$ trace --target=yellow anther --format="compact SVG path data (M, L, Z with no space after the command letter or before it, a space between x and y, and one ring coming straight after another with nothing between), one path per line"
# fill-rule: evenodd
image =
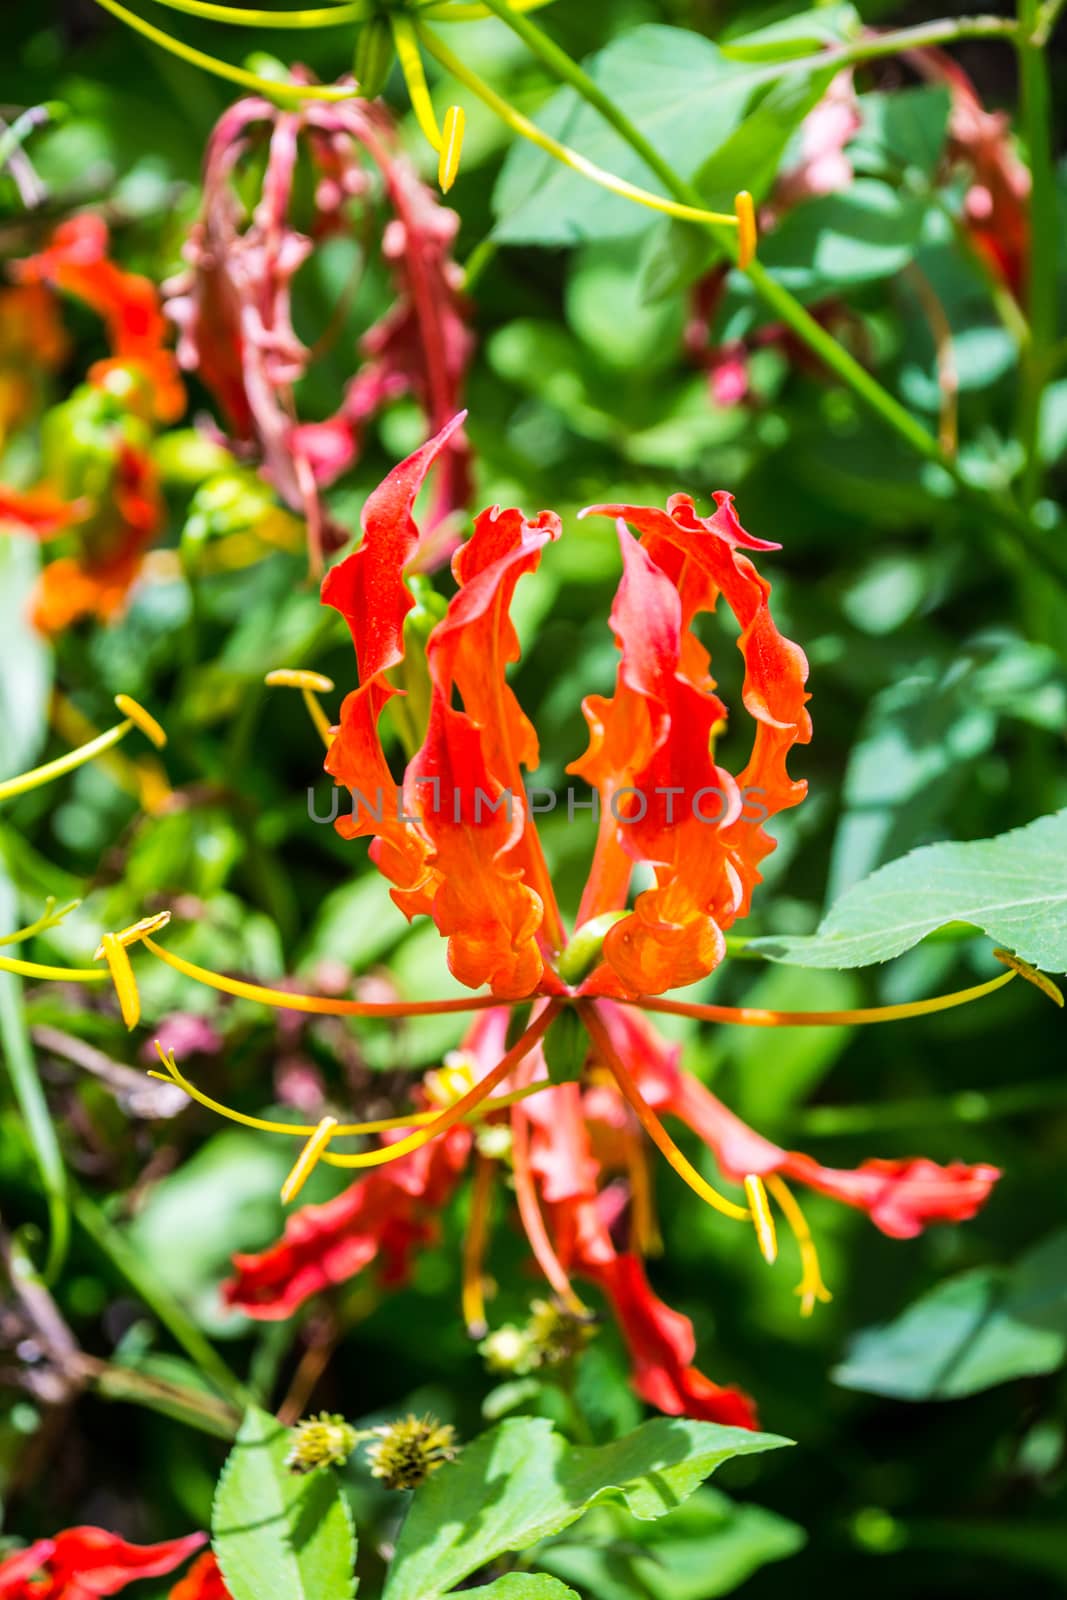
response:
M467 1052L457 1050L448 1053L441 1068L427 1073L423 1081L423 1086L431 1105L444 1110L471 1091L476 1081L474 1058Z
M309 669L293 668L277 668L267 673L264 680L265 684L272 687L291 687L318 693L325 693L333 691L335 687L334 681L325 675Z
M335 686L332 680L323 674L306 669L278 668L268 673L263 681L269 686L293 687L300 690L308 713L327 749L331 746L334 735L330 722L315 696L319 693L331 692Z
M460 105L453 105L448 108L444 119L442 133L442 144L439 157L438 179L440 188L446 194L453 185L459 169L465 126L465 112Z
M153 717L136 701L126 694L119 694L114 697L114 702L119 711L140 729L156 747L161 749L167 744L167 735L158 721Z
M281 1190L281 1200L287 1205L297 1197L323 1154L338 1125L337 1119L331 1116L323 1118L303 1148Z
M739 232L739 244L738 265L743 271L755 258L757 246L757 225L754 204L751 194L743 189L735 197L735 210Z
M1064 1006L1064 995L1057 985L1046 975L1013 953L999 948L992 951L995 958L1037 988L1062 1009Z
M794 1292L801 1298L800 1315L807 1317L812 1315L816 1302L827 1303L833 1298L822 1279L817 1250L803 1211L785 1182L776 1173L766 1177L766 1185L776 1200L796 1241L801 1261L802 1277Z
M759 1175L749 1174L744 1178L744 1187L761 1252L765 1261L772 1266L776 1260L778 1251L776 1230L763 1180Z
M103 957L107 962L120 1006L122 1017L128 1029L135 1027L140 1018L140 1000L133 971L125 948L116 934L108 933L103 936L97 959Z
M164 910L151 916L144 918L116 933L105 935L94 954L94 959L99 960L106 954L105 942L106 938L113 938L124 948L145 938L159 931L167 925L171 919L171 910Z

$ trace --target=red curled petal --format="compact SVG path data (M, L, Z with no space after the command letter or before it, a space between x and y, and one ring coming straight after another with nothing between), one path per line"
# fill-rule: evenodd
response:
M176 1539L145 1546L135 1545L106 1530L90 1526L80 1526L62 1531L53 1539L53 1553L43 1567L51 1583L42 1589L30 1583L24 1591L26 1598L41 1596L46 1600L86 1600L90 1597L115 1595L132 1582L168 1574L206 1543L207 1535L198 1532ZM0 1595L5 1595L3 1569L0 1567ZM21 1593L15 1588L12 1597Z
M748 1173L764 1177L773 1172L866 1212L882 1232L897 1239L915 1237L930 1223L966 1221L973 1217L985 1202L1001 1173L991 1165L953 1162L943 1166L925 1158L869 1159L854 1169L828 1168L801 1152L787 1152L752 1130L691 1075L680 1073L667 1109L697 1133L713 1152L724 1174L740 1182Z
M573 768L598 785L609 806L624 788L636 791L616 812L618 846L656 869L656 887L639 896L632 915L615 925L604 940L604 956L623 991L651 994L694 981L714 968L724 952L722 930L747 912L760 861L775 845L758 823L803 798L807 786L788 777L785 759L793 744L810 739L804 654L778 632L769 609L769 587L744 551L774 547L749 537L736 517L730 496L719 493L713 517L700 519L688 496L674 495L665 510L620 505L591 507L592 513L615 516L639 531L640 547L623 539L624 573L611 617L621 655L615 697L586 703L593 736L588 754ZM752 756L736 780L715 765L710 753L713 730L724 711L708 672L708 656L690 628L697 613L713 609L721 593L737 618L746 670L742 701L757 725ZM590 989L611 987L600 974Z
M471 1134L466 1127L454 1127L442 1137L361 1178L335 1198L323 1204L304 1206L288 1218L282 1239L260 1254L234 1256L235 1277L222 1286L226 1302L258 1320L280 1320L290 1315L312 1295L349 1280L379 1258L388 1282L404 1279L412 1251L431 1242L436 1235L435 1211L447 1200L469 1153Z
M206 1550L193 1564L186 1575L170 1590L168 1600L231 1600L230 1592L226 1586L214 1554Z
M460 412L436 436L395 468L367 500L362 513L363 540L358 549L328 572L322 584L322 601L344 615L354 641L361 684L342 704L339 730L326 757L325 768L341 784L361 797L352 815L338 820L338 831L348 838L375 835L373 858L383 874L398 887L394 897L408 915L427 910L432 900L427 841L395 802L395 787L377 729L381 711L396 691L385 674L404 660L404 621L415 602L402 576L418 547L420 535L413 513L416 499L428 471L466 415Z

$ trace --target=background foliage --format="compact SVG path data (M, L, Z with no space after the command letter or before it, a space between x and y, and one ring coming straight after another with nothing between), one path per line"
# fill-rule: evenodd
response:
M468 391L479 504L559 509L567 531L516 604L525 653L514 684L544 738L542 782L553 787L584 743L581 695L610 689L615 659L606 619L618 558L609 526L573 519L581 504L731 489L749 530L784 545L770 562L783 629L809 651L816 737L800 764L812 795L775 825L781 843L745 934L809 935L828 904L876 867L928 841L985 839L1067 805L1067 597L997 522L787 345L767 343L751 356L749 401L718 407L683 346L688 284L708 266L677 227L556 172L474 103L454 202L462 221L456 256L479 264L472 290L478 346ZM662 1525L599 1507L538 1565L603 1600L804 1592L1000 1597L1011 1583L1052 1597L1067 1583L1062 1360L1067 1353L1062 1176L1067 1140L1060 1017L1019 983L986 1005L882 1030L730 1031L677 1024L695 1068L769 1136L838 1164L905 1150L1000 1165L1007 1175L979 1219L905 1245L878 1235L862 1215L810 1203L835 1301L806 1322L751 1248L659 1174L666 1250L654 1273L666 1296L693 1317L711 1371L757 1394L764 1425L801 1446L734 1463ZM54 987L5 988L0 1022L10 1067L35 1040L52 1120L34 1139L61 1185L50 1125L72 1179L74 1239L55 1299L86 1351L155 1387L150 1407L128 1404L115 1377L57 1401L9 1371L0 1447L5 1532L29 1538L76 1521L112 1523L143 1539L207 1523L230 1422L204 1385L214 1346L270 1405L328 1349L313 1403L360 1420L430 1406L468 1438L508 1404L463 1334L457 1311L459 1218L402 1293L378 1298L358 1279L324 1312L258 1328L222 1308L217 1290L233 1251L262 1247L279 1232L286 1151L175 1104L99 1064L143 1068L153 1031L127 1036L112 1002ZM191 595L179 573L142 585L121 622L70 632L49 652L21 621L37 552L17 539L0 543L5 772L64 747L47 720L52 684L99 728L117 691L136 695L167 722L166 772L182 803L148 816L114 771L95 766L22 800L0 820L5 919L27 921L46 893L84 902L45 942L52 959L79 961L98 930L174 905L172 948L210 967L261 976L388 973L404 993L448 993L438 935L395 916L363 853L308 818L307 786L326 796L315 740L294 697L266 696L263 673L301 660L351 686L355 665L339 619L323 618L301 551L202 578ZM906 266L917 261L945 304L958 365L960 456L973 480L995 487L1018 471L1016 351L980 273L933 200L948 99L891 58L866 68L851 187L797 206L762 254L806 303L831 294L849 308L847 341L935 432L940 401L935 346ZM165 56L82 0L43 0L8 17L0 103L63 102L69 114L31 147L49 196L41 215L25 216L4 179L3 255L36 249L54 217L91 201L107 214L123 264L159 280L178 267L208 130L230 99L224 86ZM783 19L757 0L606 0L551 8L546 26L576 60L605 47L602 80L685 176L720 173L751 89L707 90L719 41ZM260 1111L304 1076L372 1113L459 1036L451 1018L359 1027L271 1020L151 967L142 979L146 1017L203 1016L201 1081ZM714 998L787 1008L888 1002L989 975L985 942L929 942L862 974L732 961L707 988ZM520 107L580 144L583 116L503 27L488 21L462 29L462 54ZM579 1368L579 1403L592 1438L603 1442L640 1421L614 1334L606 1328ZM33 1149L9 1097L0 1108L0 1208L9 1231L47 1222ZM371 431L363 461L330 497L335 516L353 532L365 492L422 437L420 415L399 403ZM373 274L304 384L308 414L324 414L350 371L351 339L386 303ZM373 1593L398 1512L384 1492L355 1471L344 1482L361 1530L361 1574ZM352 262L340 241L313 256L297 279L296 328L312 339ZM1006 44L971 41L957 50L988 106L1014 106L1014 61ZM574 911L592 838L554 818L543 827L565 910ZM1041 420L1050 525L1067 431L1067 378L1054 377ZM522 1249L512 1237L497 1240L498 1317L524 1315ZM94 320L67 306L74 343L57 395L101 352ZM298 51L324 80L347 69L350 44L323 32ZM786 136L826 83L813 73L767 114ZM189 472L177 461L166 482L172 546L191 517ZM730 289L727 326L739 338L768 320L745 286ZM681 51L695 79L693 103L665 96L656 72ZM767 139L730 157L769 180L787 152ZM94 1071L47 1045L49 1028L99 1053ZM204 1400L198 1416L160 1399L168 1380ZM626 175L629 152L599 127L603 163ZM925 20L875 3L859 7L871 24ZM728 700L739 689L732 648L715 658ZM182 36L217 49L214 30L183 18ZM529 1393L527 1410L559 1408L558 1396ZM14 1231L14 1260L40 1240ZM386 94L407 115L398 75ZM337 1187L320 1171L313 1199Z

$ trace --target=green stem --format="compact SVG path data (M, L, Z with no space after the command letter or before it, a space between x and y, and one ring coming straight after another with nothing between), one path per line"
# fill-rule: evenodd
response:
M1031 336L1023 364L1020 427L1020 441L1024 447L1023 504L1028 509L1040 495L1042 475L1039 441L1042 395L1049 373L1049 359L1057 341L1057 222L1058 208L1051 142L1051 94L1047 60L1041 44L1034 41L1041 13L1037 0L1020 0L1018 44L1022 120L1031 173L1028 308Z
M152 1312L207 1379L232 1402L243 1409L248 1400L246 1390L186 1311L164 1286L150 1264L142 1259L125 1236L85 1194L76 1191L74 1197L74 1213L79 1224Z
M47 1201L50 1228L48 1253L44 1273L46 1281L53 1282L67 1254L70 1232L70 1212L67 1177L55 1130L36 1068L34 1054L24 1018L20 986L17 979L8 972L0 972L0 1042L15 1097L26 1128Z

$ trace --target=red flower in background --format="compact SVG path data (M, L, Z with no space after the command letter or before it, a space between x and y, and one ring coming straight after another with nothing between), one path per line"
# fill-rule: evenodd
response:
M170 1591L168 1600L231 1600L230 1593L225 1584L215 1556L211 1551L204 1551L192 1565L186 1574Z
M103 387L109 372L117 366L135 369L147 384L153 415L161 422L175 422L184 411L185 395L173 352L166 348L167 326L161 311L157 287L146 277L125 271L110 259L108 229L102 217L83 212L58 225L44 251L13 264L12 273L21 285L43 284L83 301L104 319L112 356L90 368L89 381Z
M344 837L371 836L371 853L406 916L429 915L446 941L449 967L463 984L492 990L456 1057L425 1079L415 1110L385 1123L314 1128L285 1192L292 1195L316 1158L369 1172L334 1200L296 1212L276 1246L238 1259L226 1299L255 1318L275 1318L376 1264L386 1285L404 1277L413 1253L436 1239L435 1215L473 1159L473 1187L463 1273L468 1327L483 1332L482 1265L493 1172L507 1163L528 1245L560 1305L585 1315L574 1282L594 1283L611 1306L630 1354L637 1393L660 1410L753 1427L756 1413L744 1393L715 1384L696 1367L693 1325L655 1296L643 1265L657 1239L642 1134L648 1134L682 1178L721 1213L754 1223L765 1256L775 1259L771 1198L797 1241L803 1311L827 1297L808 1225L789 1185L799 1183L866 1211L884 1233L907 1238L929 1223L972 1217L999 1176L993 1167L875 1160L845 1172L781 1149L747 1127L680 1065L680 1055L634 1007L763 1024L798 1020L787 1013L752 1013L651 998L713 972L725 955L724 930L745 913L773 842L763 822L803 799L806 786L786 771L790 750L810 737L804 653L778 631L754 556L776 547L748 535L725 493L707 518L682 494L664 509L604 504L588 511L614 519L624 568L610 616L619 654L614 694L584 701L590 748L570 769L596 789L602 814L575 935L567 938L522 782L538 758L537 736L505 676L520 649L509 614L516 586L562 531L557 516L491 508L452 560L457 589L419 655L406 619L416 601L402 578L421 539L412 513L422 481L462 418L394 470L365 505L363 543L326 576L322 598L344 614L354 641L360 682L344 701L325 766L354 796L353 812L336 823ZM723 600L734 616L745 670L741 699L754 727L751 754L736 776L714 762L714 744L726 715L694 624ZM420 720L425 737L403 773L397 808L379 722L403 683L422 686L404 715ZM666 1129L665 1116L694 1132L729 1180L743 1185L747 1206L725 1198L694 1168ZM562 1068L550 1031L571 1007L580 1029ZM407 1014L462 1005L425 1001L384 1007L342 1001L355 1014ZM356 1153L326 1151L331 1138L382 1131L380 1147ZM530 1003L530 1022L508 1046L512 1002ZM639 862L654 879L629 905L631 873ZM861 1012L828 1014L831 1021L874 1020Z
M48 414L43 427L43 482L28 491L0 491L0 530L65 541L61 555L44 567L30 608L33 621L43 633L56 634L87 615L106 621L122 612L146 553L162 528L164 509L151 449L154 423L174 421L184 409L184 393L173 352L165 347L167 329L154 285L146 278L123 270L107 256L108 230L103 220L86 212L58 225L45 249L11 267L22 286L11 293L37 295L51 289L70 294L92 307L104 319L112 354L89 368L88 383Z
M44 1539L0 1561L0 1600L87 1600L117 1594L133 1582L168 1574L207 1542L202 1532L148 1546L137 1546L101 1528L84 1526L68 1529L48 1539ZM191 1591L180 1600L196 1600L197 1591Z
M180 328L179 357L185 369L197 372L220 408L235 451L258 458L283 501L307 518L313 559L347 539L347 532L330 527L319 494L358 459L363 424L397 396L413 395L435 433L459 408L472 341L459 291L461 273L449 254L458 224L455 213L440 205L396 147L391 120L382 105L357 99L331 103L308 101L297 110L281 110L263 99L246 98L229 109L216 126L206 151L203 212L184 250L189 269L167 286L167 311ZM360 341L361 363L334 415L323 421L301 421L293 392L313 354L293 330L290 301L293 277L319 241L352 228L351 207L369 209L381 200L391 215L381 234L381 256L392 280L396 302ZM420 564L433 565L455 547L453 514L465 505L470 491L468 448L458 433L442 456ZM261 195L248 215L233 182L245 158L265 137L269 142ZM309 232L298 231L293 219L298 156L304 151L315 173Z

